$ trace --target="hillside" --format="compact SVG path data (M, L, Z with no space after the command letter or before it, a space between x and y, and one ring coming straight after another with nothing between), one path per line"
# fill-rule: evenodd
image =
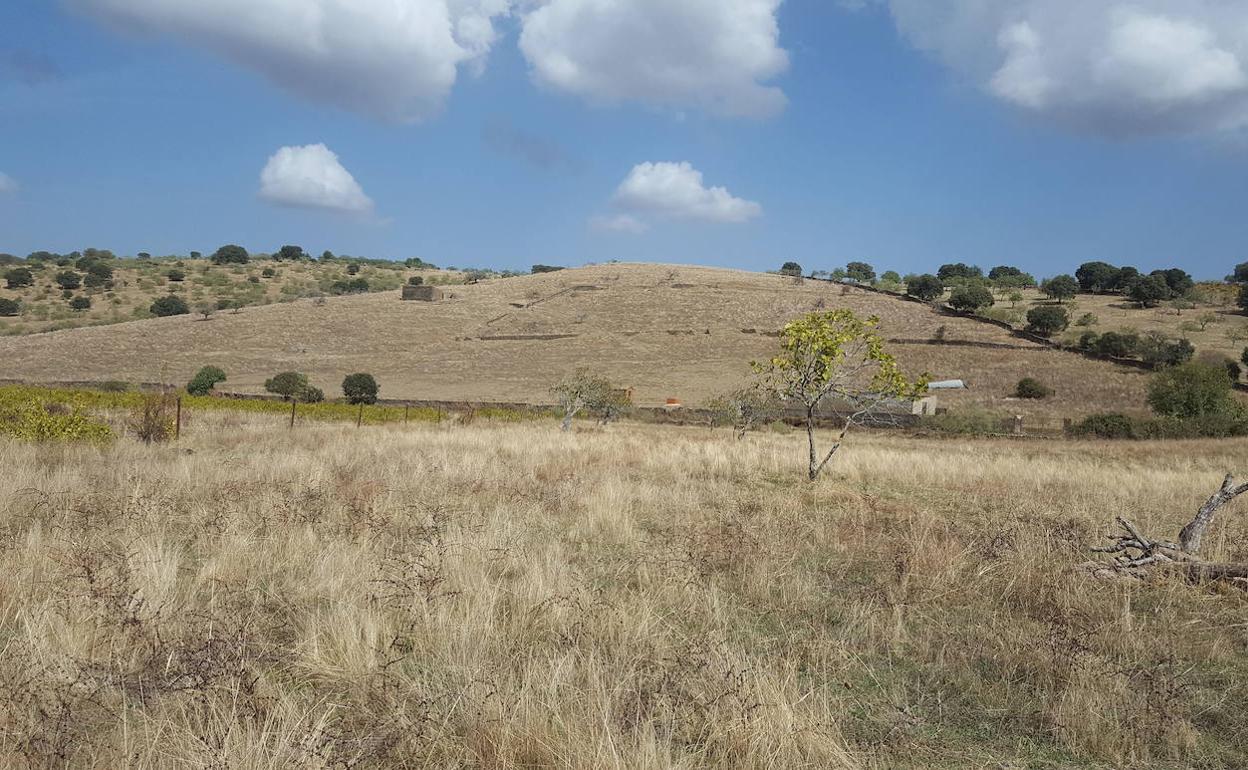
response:
M104 259L112 277L102 285L86 282L86 271L69 261L61 266L53 261L27 261L16 264L0 263L0 276L17 266L32 271L33 284L12 289L0 280L0 297L21 303L19 315L0 317L0 335L17 335L124 322L153 317L149 307L156 298L172 294L184 300L192 309L203 302L224 308L255 306L343 292L343 282L356 281L353 291L393 291L417 274L430 283L463 283L463 275L450 271L411 269L398 262L369 261L362 264L345 259L309 261L283 261L256 257L246 264L216 265L205 259L158 258L154 259ZM79 285L67 291L57 280L63 272L78 276ZM89 299L90 308L74 309L70 303L79 298Z
M671 397L693 405L747 380L750 362L775 350L774 333L791 317L820 308L848 307L859 313L879 315L893 348L908 372L968 380L970 391L939 394L943 406L982 406L1009 413L1070 417L1101 410L1142 411L1147 374L1032 344L986 324L941 315L926 307L847 287L809 280L799 285L781 276L685 266L614 264L451 287L451 297L438 303L403 302L395 292L290 302L221 313L208 320L182 316L0 339L5 377L42 381L105 380L185 382L200 365L215 364L229 372L228 391L261 392L264 379L285 369L303 370L331 396L345 375L358 370L375 374L387 398L493 401L544 401L552 384L580 365L599 370L621 385L632 386L639 404L658 404ZM1057 396L1041 403L1007 399L1018 379L1034 376L1056 387Z

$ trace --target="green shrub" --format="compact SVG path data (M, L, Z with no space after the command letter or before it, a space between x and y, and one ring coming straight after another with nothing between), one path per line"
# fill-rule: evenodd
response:
M1160 332L1150 331L1141 338L1137 348L1137 353L1142 360L1155 368L1180 365L1192 359L1195 352L1194 346L1186 338L1172 341Z
M982 308L991 307L995 302L991 291L982 285L963 285L954 289L948 301L949 305L956 310L963 312L976 312Z
M34 276L30 269L24 268L15 268L5 272L5 279L7 288L12 289L17 289L33 285L34 281Z
M936 276L928 274L911 277L906 282L906 294L927 302L933 301L944 295L945 290L943 282Z
M413 286L419 286L423 285L424 281L423 277L419 276L411 276L408 281L408 285Z
M272 268L265 267L261 272L261 276L264 278L272 278L276 276L276 271Z
M209 395L216 385L221 382L225 382L227 378L225 372L218 367L209 365L202 367L190 381L186 389L191 395Z
M373 376L367 373L355 373L347 376L342 383L342 391L350 404L372 404L376 402L379 390L378 384Z
M1107 332L1097 337L1095 350L1098 355L1105 357L1129 357L1135 353L1139 342L1138 336L1133 332Z
M1028 329L1037 334L1048 337L1063 331L1069 326L1070 320L1067 310L1063 307L1050 305L1042 305L1033 308L1027 312Z
M190 312L189 308L186 302L178 296L171 295L159 298L152 303L149 309L152 315L159 317L166 317L187 314Z
M977 409L948 411L941 414L922 417L919 427L936 432L959 435L979 435L1000 433L1003 418L999 415Z
M1089 313L1083 313L1074 323L1075 326L1084 327L1093 326L1099 324L1099 319L1095 314Z
M89 309L92 305L92 301L89 297L80 295L70 300L69 305L70 308L75 311L84 311Z
M82 284L82 276L76 272L67 270L61 272L56 275L55 281L62 289L69 290L78 289Z
M166 273L166 278L172 282L183 282L187 276L183 270L173 269Z
M1108 439L1132 439L1136 438L1135 424L1131 417L1121 414L1097 414L1088 417L1073 426L1070 430L1072 436Z
M21 305L19 301L6 298L0 298L0 317L11 317L18 316L21 311Z
M1020 380L1016 387L1015 396L1024 399L1045 399L1052 395L1053 391L1048 387L1034 378L1027 377Z
M1154 374L1148 388L1148 403L1157 415L1185 420L1219 417L1230 419L1239 419L1243 418L1244 408L1233 398L1230 375L1225 368L1198 362L1194 362L1171 367Z
M230 244L220 247L211 257L211 261L215 264L221 265L228 264L245 264L249 262L250 256L245 248L239 246Z

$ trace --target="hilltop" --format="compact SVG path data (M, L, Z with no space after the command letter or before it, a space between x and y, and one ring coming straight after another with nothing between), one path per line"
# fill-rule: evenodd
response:
M554 382L581 365L598 370L620 385L633 387L638 404L659 404L672 397L692 406L748 380L749 363L775 350L775 334L790 318L817 309L844 307L881 317L883 332L908 372L967 380L969 391L940 393L943 406L980 406L1011 413L1065 417L1097 411L1143 411L1147 374L1020 340L999 328L852 287L735 270L648 264L611 264L448 287L448 299L433 303L400 301L398 291L273 304L220 313L207 320L182 316L0 339L7 377L49 382L107 380L185 382L199 366L214 364L228 371L227 391L259 393L266 378L279 371L296 368L333 396L346 373L372 372L381 383L383 398L542 402ZM1049 382L1058 393L1043 403L1008 399L1016 382L1027 375Z

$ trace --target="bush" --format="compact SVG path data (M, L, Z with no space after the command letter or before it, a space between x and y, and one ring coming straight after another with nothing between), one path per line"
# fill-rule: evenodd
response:
M266 278L272 278L276 276L276 271L272 268L265 267L261 272L261 277Z
M187 314L190 312L188 305L183 299L173 295L168 295L159 298L152 303L149 309L152 314L158 317L166 317Z
M171 440L175 433L175 414L177 398L173 391L145 392L132 410L129 422L130 429L145 443L161 443Z
M17 289L33 285L34 281L34 275L28 268L14 268L5 273L6 286L10 289Z
M304 392L303 397L304 402L309 403L320 403L324 401L324 393L320 388L309 385Z
M350 404L372 404L376 402L379 390L378 384L373 376L367 373L357 373L346 376L342 384L342 391Z
M1079 284L1074 277L1067 275L1059 275L1042 282L1041 291L1051 298L1059 302L1075 297L1079 289Z
M331 293L337 295L341 295L361 293L367 293L370 289L370 284L365 278L358 278L348 281L340 280L333 283L330 288Z
M1133 439L1137 437L1134 421L1130 417L1120 414L1099 414L1089 416L1079 423L1075 424L1070 430L1071 435L1082 437L1088 437L1106 439Z
M847 277L861 283L870 283L874 281L876 277L876 273L872 265L865 262L858 261L848 263L845 268Z
M112 437L108 424L93 419L76 406L70 407L56 403L48 403L35 399L21 401L17 403L0 403L0 435L18 439L37 441L66 440L77 441L102 441Z
M1158 415L1185 420L1212 417L1242 417L1243 407L1233 398L1230 376L1225 368L1196 362L1166 368L1153 376L1148 389L1148 404Z
M1131 332L1106 332L1096 339L1095 346L1095 352L1102 357L1128 357L1134 354L1139 342L1138 336Z
M906 294L927 302L933 301L944 295L944 283L937 277L926 273L912 278L906 281Z
M1137 347L1138 354L1144 362L1155 368L1179 365L1190 361L1195 352L1194 346L1186 339L1171 341L1164 334L1154 331L1150 331L1143 336Z
M424 281L423 277L419 276L411 276L408 281L408 285L413 286L419 286L423 285Z
M1074 323L1075 326L1084 327L1093 326L1099 324L1099 319L1095 314L1089 313L1085 313L1078 318Z
M210 365L202 367L190 381L185 389L192 395L206 396L210 394L216 384L226 381L227 377L224 371L218 367Z
M79 273L72 271L62 271L56 275L55 281L62 289L69 290L78 289L82 284L82 277Z
M310 385L307 376L299 372L289 371L280 373L266 381L264 385L266 391L280 395L288 399L295 399L310 403L322 401L324 397L322 390Z
M963 312L976 312L982 308L991 307L995 302L991 291L984 286L976 285L964 285L956 288L947 303L956 310Z
M1126 288L1127 296L1142 307L1155 307L1163 301L1172 298L1171 290L1164 277L1156 275L1138 276L1131 279Z
M19 301L6 298L0 298L0 317L10 317L19 316L21 309L21 305Z
M89 309L92 305L92 300L86 296L75 296L69 303L70 308L75 311L84 311Z
M531 271L532 274L540 274L561 271L565 269L564 267L538 264L532 266Z
M1052 395L1053 391L1042 383L1033 378L1028 377L1020 380L1016 387L1015 396L1024 399L1045 399Z
M166 273L166 278L172 282L183 282L187 276L183 270L173 269Z
M779 273L784 276L799 277L803 275L803 271L801 265L792 261L784 263L780 269Z
M1069 315L1065 308L1049 305L1041 305L1033 308L1027 312L1028 329L1037 334L1048 337L1065 330L1069 326L1070 320Z

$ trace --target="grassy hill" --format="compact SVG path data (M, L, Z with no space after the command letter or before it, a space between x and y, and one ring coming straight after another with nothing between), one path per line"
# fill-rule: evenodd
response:
M16 300L22 307L18 317L0 317L0 335L18 335L151 318L150 306L156 298L172 294L183 299L193 308L200 303L212 303L225 309L271 304L342 292L341 282L364 280L369 292L395 290L415 274L432 283L463 283L463 275L459 272L409 269L403 263L357 262L347 260L283 261L257 258L246 264L216 265L204 259L106 259L113 277L106 285L92 286L85 283L67 292L57 281L58 274L70 271L84 280L86 272L72 264L60 265L52 261L0 266L0 276L17 266L32 271L34 284L11 290L0 280L0 299ZM74 310L69 303L82 296L91 300L90 309Z
M941 404L957 408L976 406L1013 414L1073 417L1096 411L1144 411L1145 373L1036 345L984 323L941 315L930 308L849 287L764 274L684 266L613 264L452 287L449 298L438 303L400 302L398 291L256 306L203 319L182 316L0 339L0 353L8 377L42 381L106 380L185 382L200 365L215 364L228 372L227 391L261 392L264 379L289 368L303 371L330 395L337 395L342 377L354 371L371 372L381 382L383 398L543 402L551 385L580 365L599 370L621 385L633 387L639 404L653 405L675 397L692 406L748 380L750 362L775 350L775 332L790 318L817 309L843 307L880 316L892 348L910 374L927 371L937 379L964 378L971 386L966 392L941 392ZM1009 398L1018 379L1033 376L1055 387L1056 396L1040 403ZM289 276L308 275L312 265L283 265Z

